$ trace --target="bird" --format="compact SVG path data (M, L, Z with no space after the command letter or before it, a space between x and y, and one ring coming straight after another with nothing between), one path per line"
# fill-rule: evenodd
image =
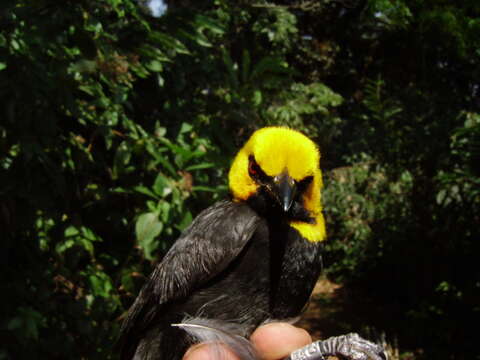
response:
M196 341L214 338L227 343L233 338L231 346L238 352L241 359L253 357L246 340L259 325L272 321L289 320L299 317L307 304L322 268L322 244L326 237L325 223L321 201L322 178L319 147L309 138L299 131L286 127L270 126L256 130L234 157L228 174L229 198L219 201L202 211L182 233L150 275L123 321L118 342L122 360L180 360L188 348Z

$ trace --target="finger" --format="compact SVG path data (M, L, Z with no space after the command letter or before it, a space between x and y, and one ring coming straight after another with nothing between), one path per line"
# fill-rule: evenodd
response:
M215 344L198 344L189 348L183 357L183 360L209 360L217 358L224 360L239 360L239 358L229 350L226 346Z
M289 355L293 351L312 342L311 337L306 330L294 326L287 323L270 323L256 329L252 335L251 340L258 352L261 358L265 360L274 360L281 359Z

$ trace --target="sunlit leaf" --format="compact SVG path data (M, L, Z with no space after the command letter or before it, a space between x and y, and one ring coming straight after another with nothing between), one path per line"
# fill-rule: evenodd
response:
M133 189L137 192L146 195L155 199L157 199L160 197L148 188L144 186L140 185L141 186L135 186Z
M147 69L154 72L160 72L163 70L163 66L161 62L157 60L153 60L146 64Z
M159 173L156 178L153 186L153 190L158 196L162 197L168 195L171 191L168 187L172 186L169 181L163 174Z
M152 253L158 245L154 240L161 232L163 228L163 224L159 221L157 213L150 213L141 214L137 219L135 229L137 241L139 245L142 249L146 258L152 261Z

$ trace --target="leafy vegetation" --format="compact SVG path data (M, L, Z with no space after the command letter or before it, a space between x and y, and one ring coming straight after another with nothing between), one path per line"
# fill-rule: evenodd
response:
M349 285L360 285L368 290L373 304L392 304L381 317L365 319L365 326L375 326L398 338L404 358L477 358L475 333L469 331L479 320L480 273L476 260L479 249L480 161L480 4L473 0L456 3L430 0L302 1L169 1L165 15L150 17L144 6L132 0L97 0L73 2L6 0L0 18L0 204L2 305L0 309L0 359L115 358L112 348L121 319L151 269L181 231L200 210L227 195L226 173L232 155L253 129L266 125L283 124L302 130L320 144L326 185L324 199L329 235L325 256L327 276Z

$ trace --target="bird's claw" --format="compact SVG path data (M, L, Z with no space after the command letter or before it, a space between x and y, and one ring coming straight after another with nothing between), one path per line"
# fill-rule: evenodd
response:
M335 356L349 360L388 360L387 354L381 346L362 338L357 333L350 333L350 334L334 337L332 337L322 341L317 341L295 351L285 360L323 360L328 356Z

